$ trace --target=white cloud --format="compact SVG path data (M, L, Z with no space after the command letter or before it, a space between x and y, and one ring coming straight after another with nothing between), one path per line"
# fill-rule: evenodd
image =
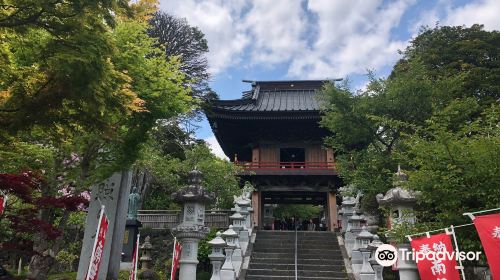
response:
M500 22L499 18L500 12L500 1L496 0L483 0L472 3L467 4L461 7L451 8L449 11L447 16L443 22L443 25L463 25L470 26L477 23L484 24L486 30L500 30Z
M179 0L177 1L161 1L160 8L169 13L181 18L186 18L189 24L199 27L204 34L208 42L209 50L208 59L211 73L215 75L222 71L228 66L236 63L241 59L240 55L249 42L249 38L240 27L241 23L239 19L243 10L247 4L242 0L236 0L223 3L223 1L207 0L195 1L197 0Z
M288 60L296 55L298 51L305 47L305 41L302 35L306 32L307 22L307 16L301 6L301 0L256 0L252 2L252 7L249 12L245 15L244 22L244 26L251 38L251 54L253 63L261 63L270 65Z
M218 142L215 137L216 136L211 136L203 140L209 145L209 146L213 154L222 159L224 159L228 160L228 158L224 153Z
M161 0L161 9L179 17L185 17L191 25L198 26L206 36L209 46L208 58L211 72L215 75L222 73L227 76L232 75L226 71L229 67L272 67L278 64L289 65L287 76L294 78L333 78L356 74L365 74L367 69L378 70L385 67L391 67L399 57L397 50L402 50L408 45L410 38L404 36L395 37L395 28L400 28L402 18L410 8L422 9L417 18L413 19L405 18L406 30L415 36L421 25L433 26L438 21L443 25L469 25L482 22L487 30L500 29L500 22L497 18L500 13L500 0L477 0L458 7L453 0L439 0L435 2L421 2L415 6L416 0L349 0L167 0Z
M401 40L392 40L391 35L392 29L398 25L404 13L415 1L407 0L390 1L385 5L382 0L371 1L356 0L352 1L334 0L309 0L308 5L308 10L317 16L317 29L318 37L314 43L300 55L296 56L292 61L288 74L293 77L324 78L342 77L354 73L365 73L367 69L377 69L394 63L398 56L397 51L404 48L408 42Z

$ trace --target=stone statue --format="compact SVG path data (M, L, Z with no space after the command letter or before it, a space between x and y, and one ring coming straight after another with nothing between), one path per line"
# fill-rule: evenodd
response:
M128 201L128 206L127 219L133 219L133 220L137 219L138 209L140 200L140 196L137 192L137 188L135 187L134 186L132 192L129 196Z

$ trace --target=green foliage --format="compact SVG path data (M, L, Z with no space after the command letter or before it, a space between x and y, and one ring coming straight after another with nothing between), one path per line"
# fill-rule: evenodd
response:
M392 175L400 163L409 175L408 187L421 193L417 207L420 228L401 228L395 229L401 236L422 230L467 222L461 213L483 209L500 207L500 195L498 187L500 183L500 149L499 109L498 101L500 97L500 33L484 31L480 25L469 27L439 27L423 30L402 54L402 58L396 65L388 79L375 79L370 72L370 82L366 90L354 94L345 86L327 86L324 91L324 97L328 102L324 110L325 114L321 124L332 132L326 143L336 149L337 168L345 183L352 185L366 193L361 203L363 208L377 208L373 195L383 193L391 187ZM468 249L479 249L478 238L472 234L462 234L462 241Z
M17 173L28 170L43 174L47 183L40 187L39 195L63 196L62 190L76 194L88 190L92 184L107 177L114 171L129 168L138 156L139 146L148 139L148 132L156 123L158 119L168 119L187 112L197 106L190 95L185 74L179 69L181 65L177 57L166 57L164 47L147 35L148 14L155 12L154 1L146 0L129 2L120 0L102 1L57 1L49 3L42 0L7 1L5 8L0 10L0 173ZM49 249L57 252L62 248L63 242L47 242L43 233L33 232L35 255L32 265L33 271L41 271L40 275L30 275L37 279L44 279L51 263L39 264L38 260L45 258L42 253ZM68 223L81 224L81 218L69 217L66 211L51 209L36 209L44 222L52 224L62 231L68 228ZM18 209L15 197L11 197L8 211ZM0 232L8 232L9 225L2 222Z
M211 247L208 243L208 242L216 237L217 229L215 229L211 228L209 233L205 238L200 241L198 248L198 259L202 267L208 268L210 264L210 260L209 260L208 256L211 252Z
M65 250L62 250L58 252L56 256L56 261L65 268L66 271L70 271L74 268L72 267L75 260L79 258L79 255L73 254Z
M273 213L274 217L279 219L296 217L302 220L307 220L315 218L318 218L322 210L321 207L312 205L298 204L289 205L287 204L280 204L274 209Z
M137 165L142 168L146 169L150 172L154 179L151 183L145 200L143 206L144 209L178 209L178 206L173 203L170 198L170 194L186 185L188 172L195 168L203 172L203 178L202 183L207 189L215 194L216 200L212 207L225 209L230 208L233 204L233 195L237 194L240 190L238 185L237 168L227 160L222 160L213 155L210 150L204 142L196 143L191 146L186 146L184 152L183 159L177 158L167 154L162 153L157 147L157 142L151 141L143 145L142 156Z
M52 274L48 276L48 280L71 280L76 279L77 275L77 272L66 272L64 273L60 273Z

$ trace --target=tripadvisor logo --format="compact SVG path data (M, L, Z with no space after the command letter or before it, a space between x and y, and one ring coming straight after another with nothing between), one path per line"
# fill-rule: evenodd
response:
M388 244L384 244L380 246L376 249L375 255L375 259L379 265L386 267L391 266L395 264L397 260L397 249L393 246Z
M404 248L400 248L401 253L399 255L403 261L410 260L417 262L425 260L432 261L458 260L463 261L465 260L470 261L478 261L480 257L481 252L448 251L442 252L426 252L411 250ZM395 264L398 258L398 250L394 246L387 244L383 244L376 249L375 255L375 259L379 265L386 267L391 266Z

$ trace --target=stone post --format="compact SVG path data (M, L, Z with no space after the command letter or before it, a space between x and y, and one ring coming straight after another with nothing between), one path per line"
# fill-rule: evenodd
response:
M380 265L378 263L375 259L375 255L374 257L375 252L378 248L380 246L384 244L379 239L378 235L374 235L373 237L373 241L369 244L367 248L370 249L372 257L369 261L375 273L375 277L374 280L383 280L383 267Z
M212 251L210 255L208 256L211 262L213 270L212 271L212 275L210 279L211 280L221 280L220 272L221 268L222 262L225 258L225 257L222 252L222 249L226 246L226 242L221 238L221 233L217 232L216 236L217 237L207 243L212 247Z
M96 233L101 204L105 206L105 212L109 222L105 245L102 254L101 263L98 276L98 280L111 279L117 279L120 268L121 257L122 251L126 220L128 197L130 193L132 178L132 171L115 172L111 177L93 186L91 192L91 197L86 219L83 242L79 260L78 270L76 279L80 280L84 279L88 269Z
M234 232L233 227L234 226L230 225L228 230L226 230L223 234L222 232L222 236L226 238L226 241L227 245L225 249L225 252L226 258L221 270L221 279L224 280L234 280L236 279L235 270L233 264L232 257L235 246L236 248L235 242L235 238L237 235L235 231Z
M144 244L140 247L142 252L142 254L139 260L140 260L141 264L141 268L145 270L146 269L151 269L152 267L152 259L151 257L152 245L150 242L150 238L148 235L145 239Z
M198 244L208 233L208 228L204 225L205 209L205 203L213 201L213 195L205 190L201 184L202 173L196 169L189 172L189 185L172 195L173 200L179 203L183 204L182 219L182 223L172 229L174 236L178 239L182 246L180 261L179 280L196 280L196 269L198 262L197 256L198 254Z

